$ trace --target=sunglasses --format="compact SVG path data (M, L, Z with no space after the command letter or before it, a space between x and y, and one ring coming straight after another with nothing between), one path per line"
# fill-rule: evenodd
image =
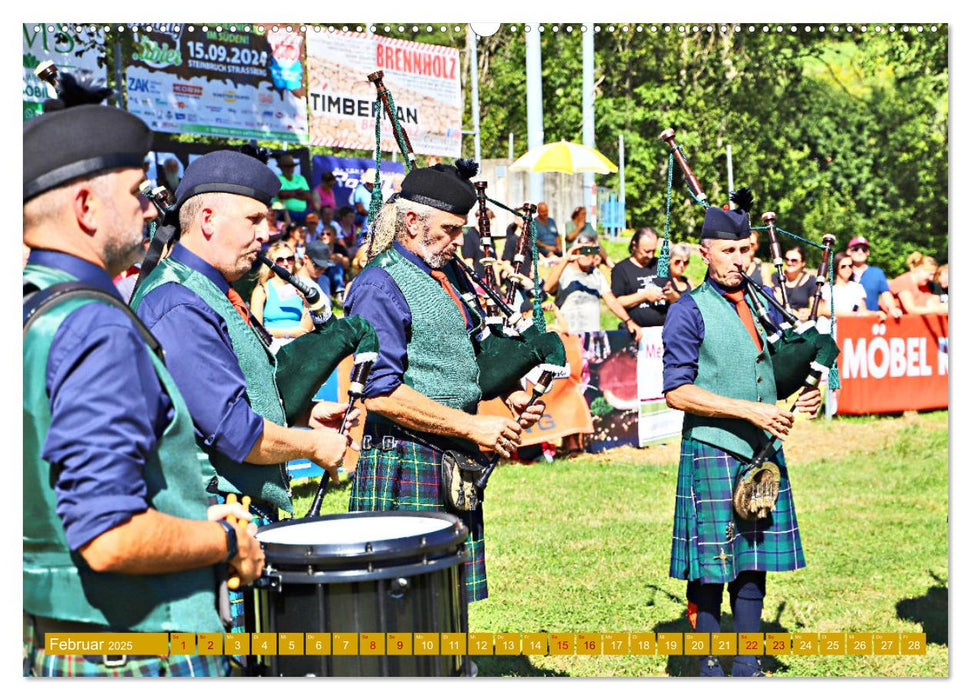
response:
M850 248L851 253L852 252L869 252L869 248L865 246L854 246Z
M784 260L788 263L792 263L794 264L802 262L802 260L798 258L788 258L788 257Z
M687 260L679 259L671 259L669 264L678 264L683 265L687 264Z
M850 269L852 268L852 264L842 264L838 266L838 269L842 270L843 269Z
M287 257L278 257L274 260L276 264L281 264L285 262L293 264L295 261L295 256L289 256Z

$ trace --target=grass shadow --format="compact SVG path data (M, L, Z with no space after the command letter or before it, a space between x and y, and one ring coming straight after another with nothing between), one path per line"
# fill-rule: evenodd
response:
M932 572L928 572L938 585L929 588L923 596L897 601L896 608L898 619L919 623L926 635L926 643L948 646L948 590L947 581Z
M681 655L679 656L669 656L665 670L669 677L699 677L700 656ZM654 633L670 632L683 634L693 631L686 614L677 618L658 623L653 629ZM779 601L774 612L775 619L766 621L763 612L762 633L786 633L790 631L779 623L786 606L785 601ZM768 674L782 673L789 670L789 665L776 656L764 655L760 657L763 669ZM734 623L732 614L723 608L721 620L722 632L732 632ZM685 598L674 595L660 587L651 585L655 591L655 595L659 593L682 605L686 605ZM717 656L726 675L730 673L733 656Z
M499 677L567 677L571 674L560 671L538 667L533 664L528 656L518 655L514 656L473 656L472 658L478 668L478 678Z

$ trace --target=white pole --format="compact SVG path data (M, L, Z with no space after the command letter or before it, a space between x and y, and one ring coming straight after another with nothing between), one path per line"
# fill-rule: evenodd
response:
M510 131L508 138L508 156L510 161L514 160L514 133Z
M586 29L582 38L582 141L585 146L595 149L594 106L594 24L584 24ZM592 226L596 228L596 202L594 198L594 174L586 171L583 175L583 205L587 211L587 216Z
M476 163L481 163L480 117L478 81L477 40L477 34L467 24L467 47L469 51L471 100L474 138L474 158Z
M543 121L541 58L541 49L539 24L528 24L526 35L526 70L528 149L539 148L544 142ZM536 204L543 199L543 190L544 182L543 173L530 173L528 196L531 203Z
M727 168L728 190L731 193L734 189L733 169L732 152L732 148L730 144L726 146Z
M625 150L623 133L620 133L618 146L619 162L619 202L623 212L621 224L621 229L625 229L627 221L626 212L625 177Z

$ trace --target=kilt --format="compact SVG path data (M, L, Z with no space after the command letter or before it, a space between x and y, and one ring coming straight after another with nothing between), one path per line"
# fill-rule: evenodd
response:
M24 677L216 677L227 676L229 672L227 657L210 655L173 655L165 657L153 656L110 656L106 657L90 655L46 655L43 639L36 636L30 615L24 615Z
M393 423L370 416L366 420L364 441L354 475L349 504L349 511L393 511L398 510L445 511L444 500L440 484L440 467L443 451L429 443L420 443L406 438ZM482 504L475 511L455 513L469 529L470 534L466 544L471 559L464 567L466 589L470 603L488 597L485 564L485 552Z
M733 581L741 571L787 571L803 568L805 563L788 475L781 449L772 460L780 466L781 476L776 507L768 518L752 522L741 520L735 516L732 500L735 481L745 463L721 449L686 437L683 441L678 476L669 577L687 580L699 580L703 583L725 583Z

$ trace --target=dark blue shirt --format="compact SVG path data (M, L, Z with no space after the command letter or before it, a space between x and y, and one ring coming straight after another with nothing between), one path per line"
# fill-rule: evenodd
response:
M245 397L246 382L233 347L225 321L195 292L178 283L168 283L155 288L144 297L138 309L138 314L166 350L168 369L180 390L192 416L197 438L209 450L213 450L236 462L242 462L263 432L263 418L251 408ZM205 276L225 295L230 286L218 270L180 244L175 244L171 257Z
M407 366L407 344L411 333L412 315L406 300L393 278L382 268L372 266L363 270L353 282L345 302L344 311L347 316L359 316L369 321L377 333L380 349L378 358L373 364L364 393L365 398L388 395L403 382L403 376ZM428 275L432 269L419 257L396 241L392 244L397 252ZM467 330L471 330L472 316L467 313ZM456 288L457 294L462 292Z
M670 306L662 329L663 357L663 382L662 391L666 393L682 385L694 383L698 373L699 350L705 334L705 327L701 312L693 298L689 294L685 294ZM719 294L724 295L728 290L710 278L706 280ZM754 320L759 323L758 317Z
M119 309L100 303L89 303L72 312L54 333L46 369L46 383L52 422L41 453L57 475L55 483L56 509L65 529L68 546L75 550L148 508L143 469L161 434L174 417L173 403L161 386L147 347L130 319ZM30 253L29 263L55 268L118 297L111 279L102 268L68 254L38 249Z

